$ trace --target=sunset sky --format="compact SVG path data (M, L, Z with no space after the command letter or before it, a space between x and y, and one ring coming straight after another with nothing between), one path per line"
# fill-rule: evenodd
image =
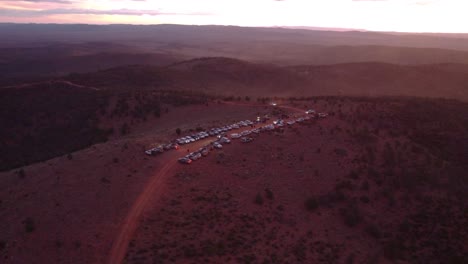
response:
M203 25L208 24L250 26L300 26L359 29L379 31L468 33L468 0L23 0L0 0L0 22L39 23L74 23L107 24L117 23L124 24L192 24Z

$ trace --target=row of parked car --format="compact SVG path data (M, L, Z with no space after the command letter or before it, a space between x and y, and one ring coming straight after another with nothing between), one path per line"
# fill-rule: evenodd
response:
M217 128L213 128L208 131L204 131L192 134L193 135L186 136L175 140L178 145L188 144L210 136L217 136L233 129L237 129L242 127L253 126L255 123L249 120L244 120L246 121L241 121L233 124Z
M253 133L258 134L263 131L270 131L286 126L286 125L291 126L295 124L296 123L301 123L305 121L309 120L315 117L320 117L323 118L329 115L325 113L318 113L317 116L315 115L315 111L313 110L309 110L305 113L309 115L299 117L285 122L283 119L280 119L273 121L273 124L266 125L264 126L250 130L246 130L240 133L234 133L230 134L231 139L236 139L245 137ZM246 141L249 142L251 141Z
M164 144L159 146L145 151L146 154L152 156L162 153L165 151L173 149L178 149L179 147L180 146L176 143L167 143L169 144Z
M145 151L146 154L153 156L163 152L167 150L179 148L179 145L187 144L212 136L217 136L219 139L211 143L210 148L222 148L222 144L229 144L231 140L225 136L226 132L231 130L249 126L253 128L255 124L267 122L265 121L269 119L268 115L263 117L258 117L254 122L247 120L242 121L229 125L217 128L213 128L207 131L203 131L186 136L175 140L174 142L158 146L158 147ZM263 131L270 131L282 127L286 125L290 126L296 123L300 123L315 117L323 118L329 115L325 113L317 113L311 109L304 112L308 115L290 120L286 122L281 119L276 120L271 124L262 126L249 130L242 131L241 133L234 133L230 135L230 139L240 139L245 143L253 141L253 138L247 136L254 134L258 134ZM202 154L202 149L199 150L179 159L180 162L188 164L198 157L197 153ZM207 148L208 146L202 147Z
M216 149L221 149L223 148L223 144L230 144L231 140L226 137L220 137L219 139L208 144L202 147L196 151L192 152L181 158L177 160L183 164L191 164L192 162L197 160L208 155L211 150Z

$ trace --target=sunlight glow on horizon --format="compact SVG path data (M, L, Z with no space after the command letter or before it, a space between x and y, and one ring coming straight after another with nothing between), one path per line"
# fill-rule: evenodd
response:
M263 27L286 26L291 27L295 26L354 29L376 31L463 33L468 33L468 17L464 14L468 7L468 1L462 0L285 0L281 1L267 0L157 0L51 0L22 1L5 0L0 3L0 22L39 23L137 24L177 24L256 26Z

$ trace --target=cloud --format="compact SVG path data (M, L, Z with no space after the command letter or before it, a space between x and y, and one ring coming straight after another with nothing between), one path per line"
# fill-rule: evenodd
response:
M208 13L197 12L191 13L180 13L162 12L154 10L132 10L128 9L108 10L84 9L63 9L59 8L55 9L37 10L22 10L16 9L0 8L0 16L19 17L37 17L53 15L115 15L136 16L151 15L149 16L170 15L183 15L204 16L211 15Z
M45 3L53 3L66 4L70 4L74 2L70 0L21 0L21 1L25 2L42 3L40 2Z

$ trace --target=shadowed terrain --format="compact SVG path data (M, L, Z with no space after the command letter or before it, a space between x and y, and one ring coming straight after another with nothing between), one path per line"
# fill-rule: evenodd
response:
M0 220L0 263L135 263L347 263L422 263L468 263L468 177L468 34L419 34L267 28L162 25L150 26L114 25L66 25L0 24ZM239 124L224 135L231 140L215 136L213 131L228 131L228 125ZM201 131L212 131L209 137L199 137ZM243 133L248 137L241 139L231 133ZM271 129L255 130L268 124Z

